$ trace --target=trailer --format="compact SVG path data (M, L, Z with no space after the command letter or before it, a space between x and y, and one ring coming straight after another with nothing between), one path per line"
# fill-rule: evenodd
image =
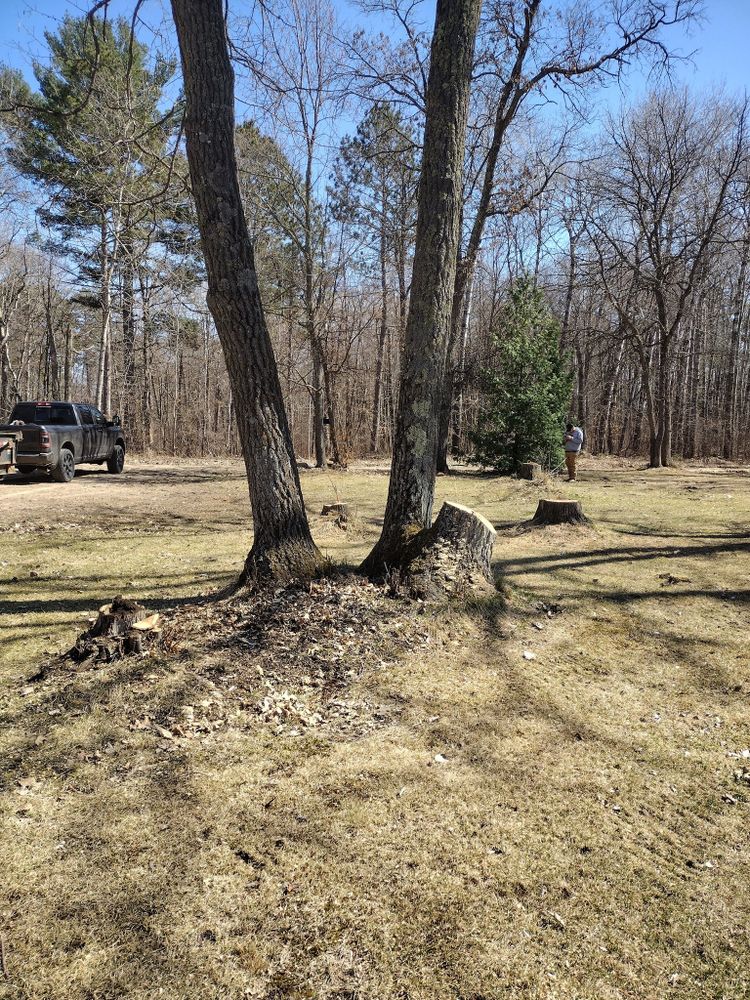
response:
M23 432L4 430L0 432L0 475L6 474L16 463L16 450L18 443L23 439Z

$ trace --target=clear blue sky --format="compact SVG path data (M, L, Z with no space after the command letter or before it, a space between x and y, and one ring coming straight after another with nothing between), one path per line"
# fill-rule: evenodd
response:
M699 88L707 88L724 83L731 92L739 93L750 89L750 62L747 55L750 42L750 0L706 0L707 20L703 26L691 29L690 35L683 31L671 33L671 46L685 54L696 48L695 67L685 66L678 71L679 77ZM3 17L0 26L0 60L23 70L31 81L30 59L43 53L43 32L54 27L56 22L65 12L80 13L88 8L88 0L2 0ZM162 6L155 0L149 0L144 14L150 22L158 23L162 16ZM346 21L352 25L362 16L346 4L346 0L337 0L337 4L346 15ZM112 0L112 12L127 14L132 7L127 0ZM631 81L636 92L640 89L637 79ZM241 0L234 0L235 7L239 8ZM168 4L165 0L164 9L168 11Z

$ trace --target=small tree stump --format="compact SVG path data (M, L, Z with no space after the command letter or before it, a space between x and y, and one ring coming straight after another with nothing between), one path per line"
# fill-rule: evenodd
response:
M529 524L533 526L542 526L562 524L587 525L591 523L582 510L580 501L564 500L540 499L538 504L536 512Z
M520 463L518 467L518 477L525 480L534 481L542 479L543 477L542 467L539 463L531 462Z
M146 608L136 602L118 596L113 599L111 604L102 606L99 610L98 619L89 633L94 637L119 638L127 633L135 623L146 618L148 614Z
M464 506L446 501L432 526L418 534L410 545L399 578L411 595L425 599L439 599L469 590L494 588L491 557L496 534L494 527L486 518Z
M349 512L348 504L337 502L337 503L327 504L323 505L321 512L322 517L323 516L334 514L343 521L348 520Z
M143 652L146 633L156 630L159 615L150 616L146 608L134 601L118 596L109 604L101 607L96 621L88 631L81 635L68 655L77 661L92 660L98 662L110 662L128 654Z

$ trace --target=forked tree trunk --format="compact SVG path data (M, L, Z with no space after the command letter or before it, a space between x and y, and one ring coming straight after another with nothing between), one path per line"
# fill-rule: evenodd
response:
M323 563L309 530L278 374L260 297L253 252L240 197L234 146L234 78L228 52L223 0L171 0L180 49L186 101L185 126L188 161L208 279L208 302L226 359L249 486L254 524L254 539L240 583L261 578L309 575Z
M435 488L438 426L453 296L461 210L466 126L474 48L482 0L438 0L426 98L426 115L410 307L405 336L396 431L389 492L382 535L362 567L367 572L377 574L403 560L405 543L413 533L430 525Z

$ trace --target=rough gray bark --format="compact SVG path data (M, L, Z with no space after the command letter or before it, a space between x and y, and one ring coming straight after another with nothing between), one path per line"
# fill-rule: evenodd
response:
M249 485L254 524L254 539L240 582L312 574L323 562L310 534L275 360L259 293L253 252L240 197L234 146L234 76L229 58L222 0L173 0L172 7L181 54L186 104L185 129L189 167L208 279L208 302L225 355Z
M438 0L426 100L426 116L410 306L406 329L391 479L382 535L362 567L369 573L378 573L402 560L405 543L414 533L430 525L436 476L437 434L452 303L459 235L466 128L474 48L482 0Z

